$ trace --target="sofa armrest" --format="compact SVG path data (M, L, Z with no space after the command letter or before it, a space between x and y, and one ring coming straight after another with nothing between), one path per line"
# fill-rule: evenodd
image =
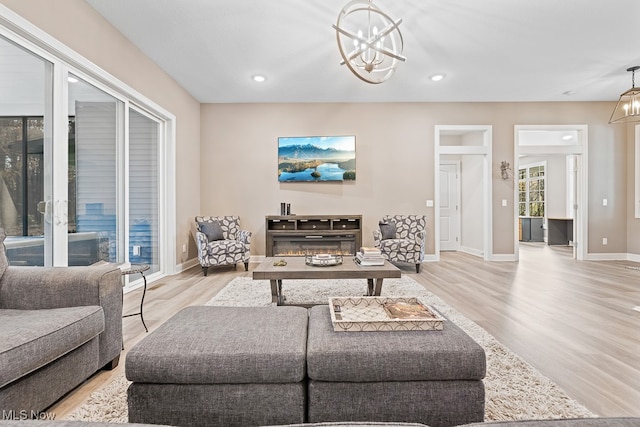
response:
M73 267L8 267L0 280L0 308L31 310L93 305L102 306L105 318L105 330L100 335L100 366L103 366L119 356L122 345L122 283L120 270L114 263L101 266Z

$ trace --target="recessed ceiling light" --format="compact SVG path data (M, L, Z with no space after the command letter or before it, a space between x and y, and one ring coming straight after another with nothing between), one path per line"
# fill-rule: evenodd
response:
M253 75L252 78L255 82L260 82L258 83L264 82L266 81L266 77L262 75Z
M429 77L430 79L431 80L435 82L440 81L443 79L444 79L445 75L443 74L436 74Z

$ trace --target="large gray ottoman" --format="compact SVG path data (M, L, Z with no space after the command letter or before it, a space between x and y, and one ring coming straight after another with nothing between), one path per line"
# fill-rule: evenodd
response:
M308 422L349 421L386 421L424 423L432 427L456 425L484 420L484 386L482 381L486 371L486 360L484 349L452 322L446 321L441 331L335 332L331 323L329 306L323 305L311 308L307 348L308 398Z
M306 309L298 307L206 307L198 306L183 309L131 349L126 358L125 369L127 378L133 382L128 390L129 422L173 425L178 426L242 426L301 423L305 421L305 365L308 316Z

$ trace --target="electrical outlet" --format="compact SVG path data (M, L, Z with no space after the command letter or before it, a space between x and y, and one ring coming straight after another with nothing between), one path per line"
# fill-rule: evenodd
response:
M602 245L607 245L608 243L608 239L605 237L603 237L602 240Z
M185 253L186 253L187 249L187 245L185 244L183 244L182 248L182 252Z
M604 206L608 206L608 200L605 198L604 197L602 204Z
M434 205L434 201L432 200L426 200L426 207L433 207Z

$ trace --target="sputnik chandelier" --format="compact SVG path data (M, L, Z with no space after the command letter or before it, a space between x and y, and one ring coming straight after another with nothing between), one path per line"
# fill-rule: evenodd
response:
M336 31L337 42L340 53L343 59L340 64L345 65L359 78L367 83L378 84L388 80L393 74L400 61L406 61L406 57L402 56L403 46L403 39L399 27L402 22L402 18L395 21L373 4L372 0L352 0L340 11L336 24L332 26Z
M632 88L620 95L620 98L611 116L609 123L623 123L640 121L640 88L635 88L635 71L640 69L640 66L634 66L627 69L627 71L632 71Z

